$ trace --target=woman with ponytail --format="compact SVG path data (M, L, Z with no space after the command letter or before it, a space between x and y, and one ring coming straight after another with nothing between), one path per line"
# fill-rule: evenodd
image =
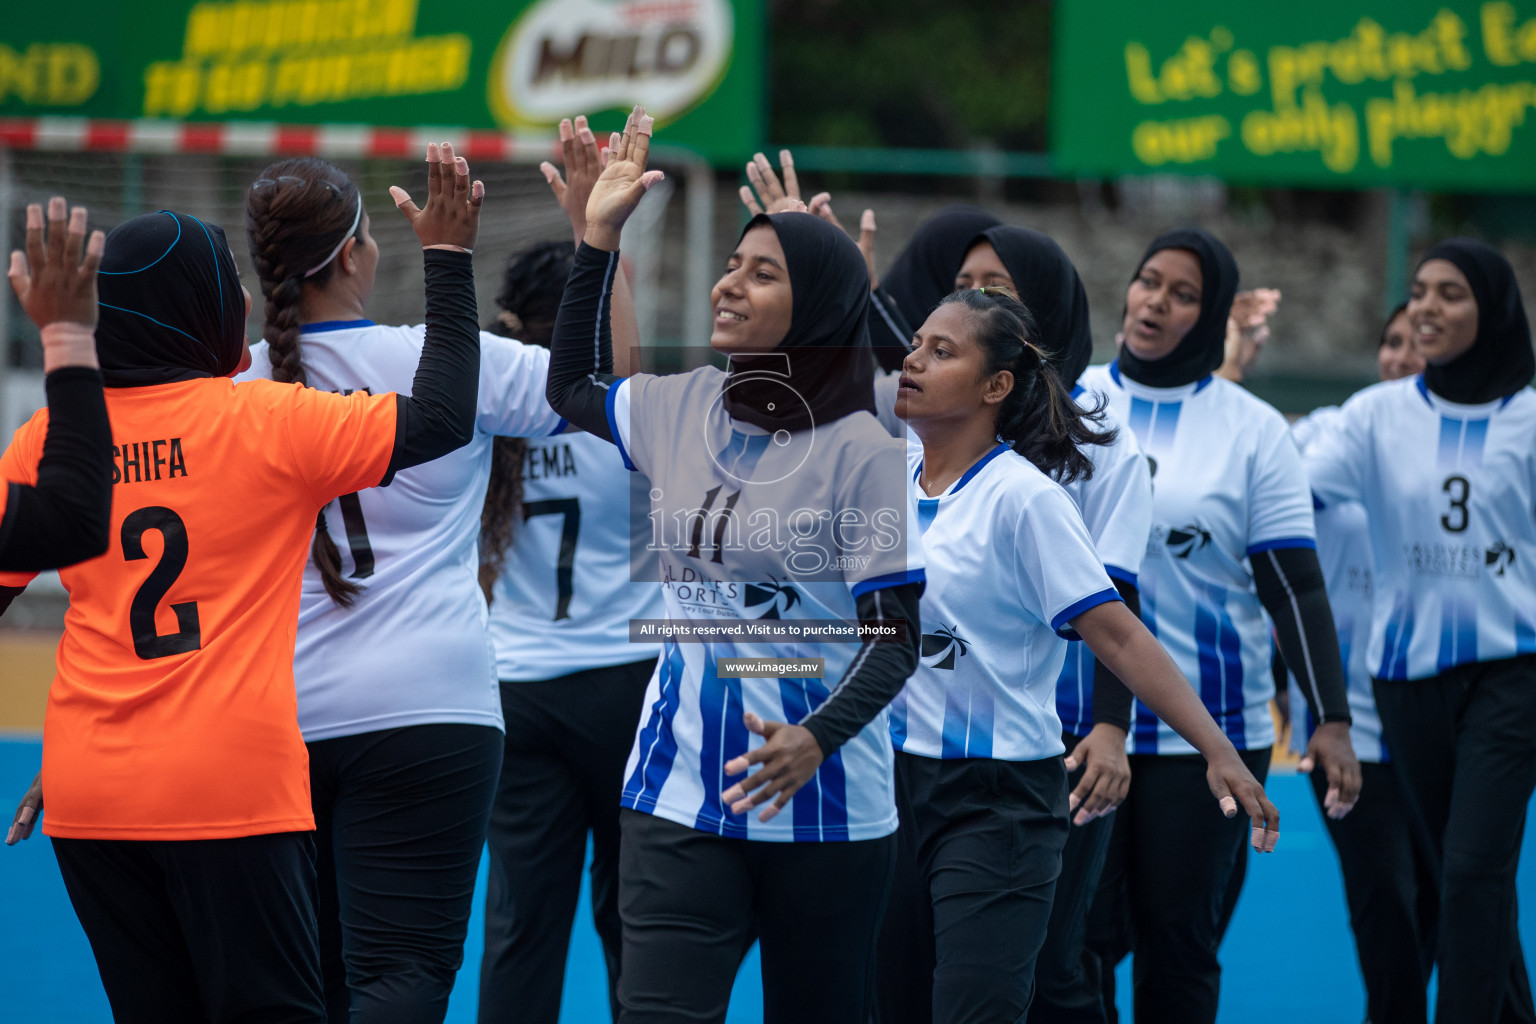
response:
M326 1003L332 1020L441 1022L462 956L475 878L503 755L503 720L478 573L477 547L495 436L545 436L565 429L543 397L548 350L482 332L472 441L447 458L398 475L392 486L345 493L322 509L298 612L294 669L298 692L298 721L308 747L320 882L319 917ZM407 389L424 343L424 327L377 325L365 314L379 258L362 195L346 174L320 159L283 160L266 168L247 194L247 231L266 306L263 344L254 345L248 378L267 378L345 394Z
M1335 629L1316 552L1312 505L1299 453L1280 413L1236 385L1212 375L1223 361L1228 321L1238 283L1237 264L1225 245L1204 231L1184 228L1157 237L1143 256L1126 293L1122 346L1117 362L1087 370L1081 384L1107 397L1109 410L1136 433L1153 469L1153 530L1139 578L1142 617L1177 665L1187 691L1198 695L1255 776L1265 777L1274 740L1271 627L1319 725L1308 746L1308 757L1327 777L1329 814L1342 818L1358 796L1361 774L1349 740L1350 715ZM1102 962L1103 1012L1113 1007L1114 966L1135 944L1135 1010L1137 1023L1214 1024L1221 976L1217 953L1226 914L1235 903L1245 850L1241 828L1210 813L1204 798L1204 765L1187 739L1155 708L1143 702L1135 706L1130 737L1131 789L1117 812L1096 904L1091 914L1089 944Z
M1112 441L1074 401L1036 342L1035 320L1010 292L989 288L957 292L942 302L917 332L900 380L896 409L918 438L907 452L930 579L922 603L922 663L890 706L904 856L915 857L916 892L893 891L891 907L921 907L921 927L881 942L881 1021L975 1022L1025 1019L1033 995L1035 962L1046 934L1068 821L1068 795L1054 691L1070 639L1081 638L1142 700L1159 709L1206 758L1208 788L1227 818L1247 811L1255 849L1271 849L1278 837L1278 812L1157 642L1120 600L1071 498L1060 485L1092 474L1093 464L1083 448Z

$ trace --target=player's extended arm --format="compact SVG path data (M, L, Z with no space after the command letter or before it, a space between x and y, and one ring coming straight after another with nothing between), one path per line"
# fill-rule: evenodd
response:
M1326 591L1325 580L1314 548L1297 547L1266 550L1250 556L1257 595L1275 625L1275 633L1282 656L1294 675L1317 725L1303 760L1319 765L1327 774L1328 786L1324 807L1331 818L1342 818L1357 801L1363 777L1348 734L1351 721L1346 682L1336 630Z
M1248 812L1253 826L1253 846L1262 851L1272 850L1278 838L1279 814L1221 729L1216 724L1188 682L1146 627L1120 601L1110 601L1091 608L1071 620L1071 625L1100 659L1158 716L1204 755L1208 763L1207 782L1228 818L1236 814L1239 804Z
M38 571L66 566L103 554L109 545L111 492L111 433L94 342L94 327L97 320L96 273L104 247L104 236L99 230L86 239L87 211L82 206L71 210L66 231L65 200L57 196L49 202L46 241L42 207L34 204L27 207L26 254L12 253L9 276L20 303L41 329L49 420L34 485L10 483L0 520L0 571Z
M477 236L484 184L470 181L468 164L447 145L428 145L428 200L425 208L417 208L403 188L390 188L398 208L409 219L423 246L426 306L424 343L409 397L397 395L397 425L394 451L383 482L388 483L398 471L436 459L470 442L474 435L480 365L479 335L471 253Z

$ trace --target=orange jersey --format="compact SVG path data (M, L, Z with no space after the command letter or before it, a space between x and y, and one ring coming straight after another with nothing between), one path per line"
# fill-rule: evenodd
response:
M224 377L105 391L114 444L111 546L105 554L59 573L71 596L45 719L43 766L46 834L71 838L165 840L221 838L313 829L307 754L297 723L293 660L302 573L319 510L336 496L380 484L391 458L396 434L396 396L356 393L346 397L268 381L235 384ZM46 409L22 426L0 460L0 478L33 484L46 432ZM23 586L34 574L0 573L0 586Z

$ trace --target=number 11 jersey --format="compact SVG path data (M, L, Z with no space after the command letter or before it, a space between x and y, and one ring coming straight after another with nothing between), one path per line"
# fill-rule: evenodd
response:
M1394 680L1427 678L1462 664L1508 658L1536 650L1536 395L1529 387L1498 401L1474 406L1454 404L1434 395L1419 377L1373 385L1348 400L1326 434L1312 442L1304 456L1315 499L1325 507L1347 501L1363 502L1368 515L1375 593L1367 665L1373 677Z

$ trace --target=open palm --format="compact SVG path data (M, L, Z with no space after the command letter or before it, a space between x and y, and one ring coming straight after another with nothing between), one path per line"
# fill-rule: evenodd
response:
M653 120L637 105L627 120L623 133L614 133L611 138L607 165L593 186L586 208L587 230L584 237L589 245L610 251L617 250L620 231L647 190L664 177L661 171L646 170Z

